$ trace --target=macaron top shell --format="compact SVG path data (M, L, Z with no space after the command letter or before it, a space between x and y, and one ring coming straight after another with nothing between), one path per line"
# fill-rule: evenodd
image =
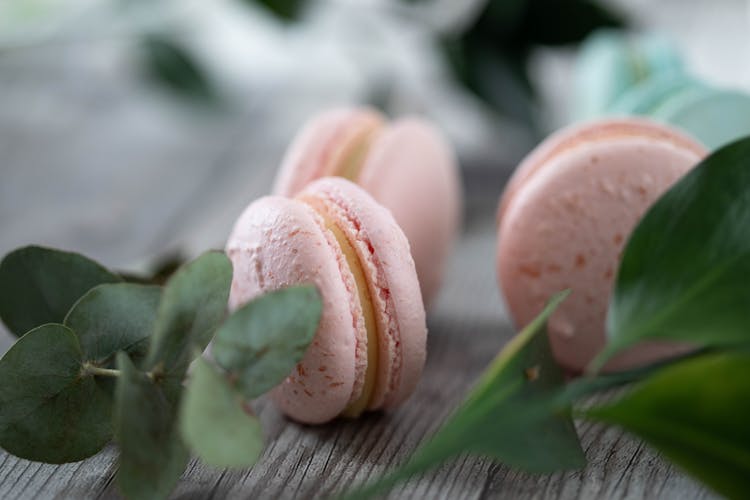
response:
M334 169L340 162L345 160L344 156L360 143L366 143L371 134L375 133L382 127L384 120L381 114L371 108L339 108L318 114L305 124L286 153L274 183L273 193L284 196L294 196L313 180L325 176L335 175Z
M703 148L691 139L668 127L642 120L620 119L601 121L561 132L539 147L517 172L518 179L510 183L503 198L504 207L500 211L500 227L497 263L500 283L513 319L519 327L532 320L553 293L572 288L572 294L550 319L548 331L553 351L558 362L573 372L581 372L606 343L605 322L609 300L622 249L637 222L656 199L705 155ZM610 362L604 369L616 370L639 365L682 350L681 346L663 344L638 347Z
M520 186L525 184L540 169L549 165L548 160L567 151L573 150L583 144L612 140L620 140L629 137L649 137L657 141L673 144L676 148L690 150L701 156L705 154L705 148L690 137L675 130L645 118L629 117L600 120L569 126L551 135L528 155L514 172L506 185L499 204L497 220L500 222L508 205Z
M406 239L390 213L360 188L348 181L338 178L327 178L312 183L293 199L274 196L262 198L249 206L237 222L227 245L227 252L235 268L229 306L236 307L263 292L301 283L315 283L323 298L323 312L319 328L311 345L294 371L271 395L282 411L295 420L307 423L321 423L332 419L346 411L363 394L369 363L368 338L358 286L367 287L377 326L376 376L371 396L365 402L368 409L387 408L397 405L413 391L420 377L426 355L426 326L424 309L413 262ZM356 254L357 265L366 283L361 285L331 224Z

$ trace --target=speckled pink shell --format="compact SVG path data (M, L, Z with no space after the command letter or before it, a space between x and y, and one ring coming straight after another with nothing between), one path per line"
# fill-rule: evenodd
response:
M237 221L226 248L235 268L229 306L235 308L263 292L299 283L315 283L323 297L323 315L313 343L291 375L272 392L272 397L282 412L296 420L306 423L321 423L333 419L361 394L367 362L367 338L353 278L338 245L317 211L322 208L338 222L364 262L367 279L378 292L375 301L377 319L385 336L379 339L381 358L384 362L379 363L381 386L377 386L371 408L390 407L402 401L413 391L424 364L426 337L425 317L415 271L406 240L390 214L357 186L343 179L327 179L311 184L296 200L273 196L263 198L251 204Z
M548 329L552 348L558 362L572 372L581 372L606 343L605 323L608 304L623 247L638 221L658 197L705 156L705 149L692 139L666 126L639 119L614 119L573 127L554 135L529 155L510 180L498 209L499 233L497 256L498 279L512 317L518 326L526 325L538 314L553 293L570 287L572 294L551 318ZM686 347L665 343L650 343L637 346L610 361L604 370L615 371L640 365L684 351Z
M427 121L414 118L406 118L387 123L382 115L368 108L341 108L321 113L307 123L289 147L274 184L274 193L285 196L295 196L308 182L331 173L325 170L333 158L340 154L352 140L368 128L379 131L375 134L356 183L363 187L381 204L390 210L409 241L420 281L423 298L427 307L436 296L441 284L445 266L460 228L462 200L457 162L449 144L438 130Z
M312 183L300 194L300 198L313 197L328 205L329 210L336 214L365 267L365 273L368 279L379 331L379 367L378 380L369 409L390 408L404 401L413 391L420 377L424 365L426 353L426 325L425 312L413 260L406 238L389 211L379 204L366 192L354 184L341 178L325 178Z
M405 118L393 122L383 131L372 146L358 181L376 200L389 209L409 240L421 286L423 297L427 307L436 296L442 284L444 269L460 229L462 206L462 196L456 159L447 141L437 129L423 119Z
M328 240L328 232L322 230L322 222L312 209L299 201L278 197L264 197L250 204L237 221L226 246L226 251L233 264L234 270L229 302L230 309L234 309L263 293L296 284L314 283L322 293L323 310L319 329L312 344L292 374L272 392L272 397L282 412L299 421L307 423L322 423L335 417L351 402L358 376L355 364L358 339L365 337L364 325L350 290L354 290L354 282L335 244Z
M384 119L377 111L366 108L338 108L317 114L303 126L287 150L274 182L273 194L290 197L294 196L313 180L330 174L324 169L339 157L353 139L357 137L365 130L377 128L383 125Z

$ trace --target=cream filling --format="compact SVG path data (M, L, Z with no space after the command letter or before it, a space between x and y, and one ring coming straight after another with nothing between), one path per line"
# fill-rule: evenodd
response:
M375 313L363 267L355 250L344 233L327 214L317 211L323 219L325 226L334 236L346 260L348 266L354 278L359 301L363 315L367 336L367 360L364 383L360 396L346 407L341 414L346 417L358 417L367 407L372 399L377 380L378 354L379 353L377 324L375 318Z
M339 158L334 164L329 175L341 177L356 183L360 175L376 135L380 132L380 127L366 130L360 134L344 149Z

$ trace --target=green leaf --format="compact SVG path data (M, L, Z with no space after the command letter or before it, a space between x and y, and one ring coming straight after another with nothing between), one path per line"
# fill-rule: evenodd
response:
M147 374L138 371L126 354L120 352L117 356L117 365L122 374L117 381L114 416L115 435L120 451L119 468L117 476L118 485L125 496L132 500L156 500L166 498L178 481L189 460L189 452L181 440L176 422L176 410L170 402L161 386L153 382Z
M531 0L527 2L528 7L524 24L517 37L542 45L565 45L575 43L580 41L597 29L623 27L625 23L621 15L604 6L602 2L590 0Z
M621 16L605 7L603 3L590 0L489 0L471 27L457 36L453 35L447 40L443 40L443 49L449 66L458 82L500 114L525 126L532 132L540 132L537 121L536 92L529 74L529 59L533 56L535 48L541 45L558 45L574 43L580 41L597 28L619 26L624 24Z
M119 273L123 280L131 283L157 285L164 285L169 278L187 261L181 252L172 252L159 257L156 261L149 266L149 270L145 273L141 274L137 273Z
M248 4L255 4L260 6L268 11L282 21L289 22L298 20L306 8L307 0L242 0Z
M99 284L119 282L120 278L93 261L79 254L35 246L28 246L16 250L7 255L0 264L0 317L11 332L18 336L38 326L48 323L61 323L71 306L90 289Z
M196 349L204 350L214 332L225 316L232 276L232 269L230 261L222 252L208 252L181 268L170 278L165 286L159 306L153 334L145 365L149 369L154 369L164 375L171 395L179 391L184 375Z
M638 225L627 244L616 282L607 320L610 342L607 349L596 359L592 367L597 369L614 353L639 341L647 339L678 340L702 346L721 346L750 343L750 234L747 229L750 225L750 137L716 151L682 179L654 204Z
M18 340L0 361L0 447L21 458L50 463L62 463L78 461L97 453L111 439L111 397L98 384L94 377L82 374L82 352L75 334L65 326L57 324L47 324L32 330Z
M65 325L74 331L77 335L86 360L94 362L100 366L109 366L109 362L118 351L125 351L136 360L144 358L153 327L161 294L161 287L121 283L100 285L87 292L73 307L65 318Z
M556 399L563 384L563 375L553 359L546 334L546 321L567 294L557 294L537 318L508 343L485 372L462 405L429 442L419 448L402 468L365 489L351 493L348 498L371 497L385 492L397 483L433 467L464 452L488 456L507 464L530 472L541 473L580 468L586 463L569 411L556 411Z
M212 353L218 364L235 376L239 387L245 397L251 399L263 394L284 380L303 356L317 329L322 310L321 298L315 286L296 286L268 293L248 303L231 315L218 331L212 345Z
M666 368L637 387L612 405L590 409L584 413L589 418L621 426L646 440L672 461L721 494L730 498L746 498L750 487L750 380L748 373L750 355L746 352L728 354L714 354L691 359Z
M141 54L142 64L146 75L156 82L180 96L200 102L217 103L219 96L205 69L177 39L158 34L146 36L141 45Z
M198 358L193 366L189 384L183 399L180 416L181 433L184 440L193 451L206 463L213 466L239 468L253 466L263 451L263 438L259 420L245 409L243 398L215 368L203 358Z

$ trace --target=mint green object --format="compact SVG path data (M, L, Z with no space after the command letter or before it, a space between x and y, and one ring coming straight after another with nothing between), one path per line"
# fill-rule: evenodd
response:
M654 119L668 123L682 129L695 137L705 145L711 151L730 143L742 137L750 136L750 95L739 91L728 90L705 89L702 91L682 92L667 100L651 115Z
M683 73L671 73L663 75L656 75L635 85L618 98L609 109L609 113L615 115L650 115L670 97L686 89L705 88L704 84Z
M654 35L633 36L621 31L611 30L603 30L595 33L584 42L577 64L576 79L576 94L574 114L576 119L589 119L607 114L615 102L631 88L657 75L678 74L683 73L683 63L678 51L669 41L664 38Z

